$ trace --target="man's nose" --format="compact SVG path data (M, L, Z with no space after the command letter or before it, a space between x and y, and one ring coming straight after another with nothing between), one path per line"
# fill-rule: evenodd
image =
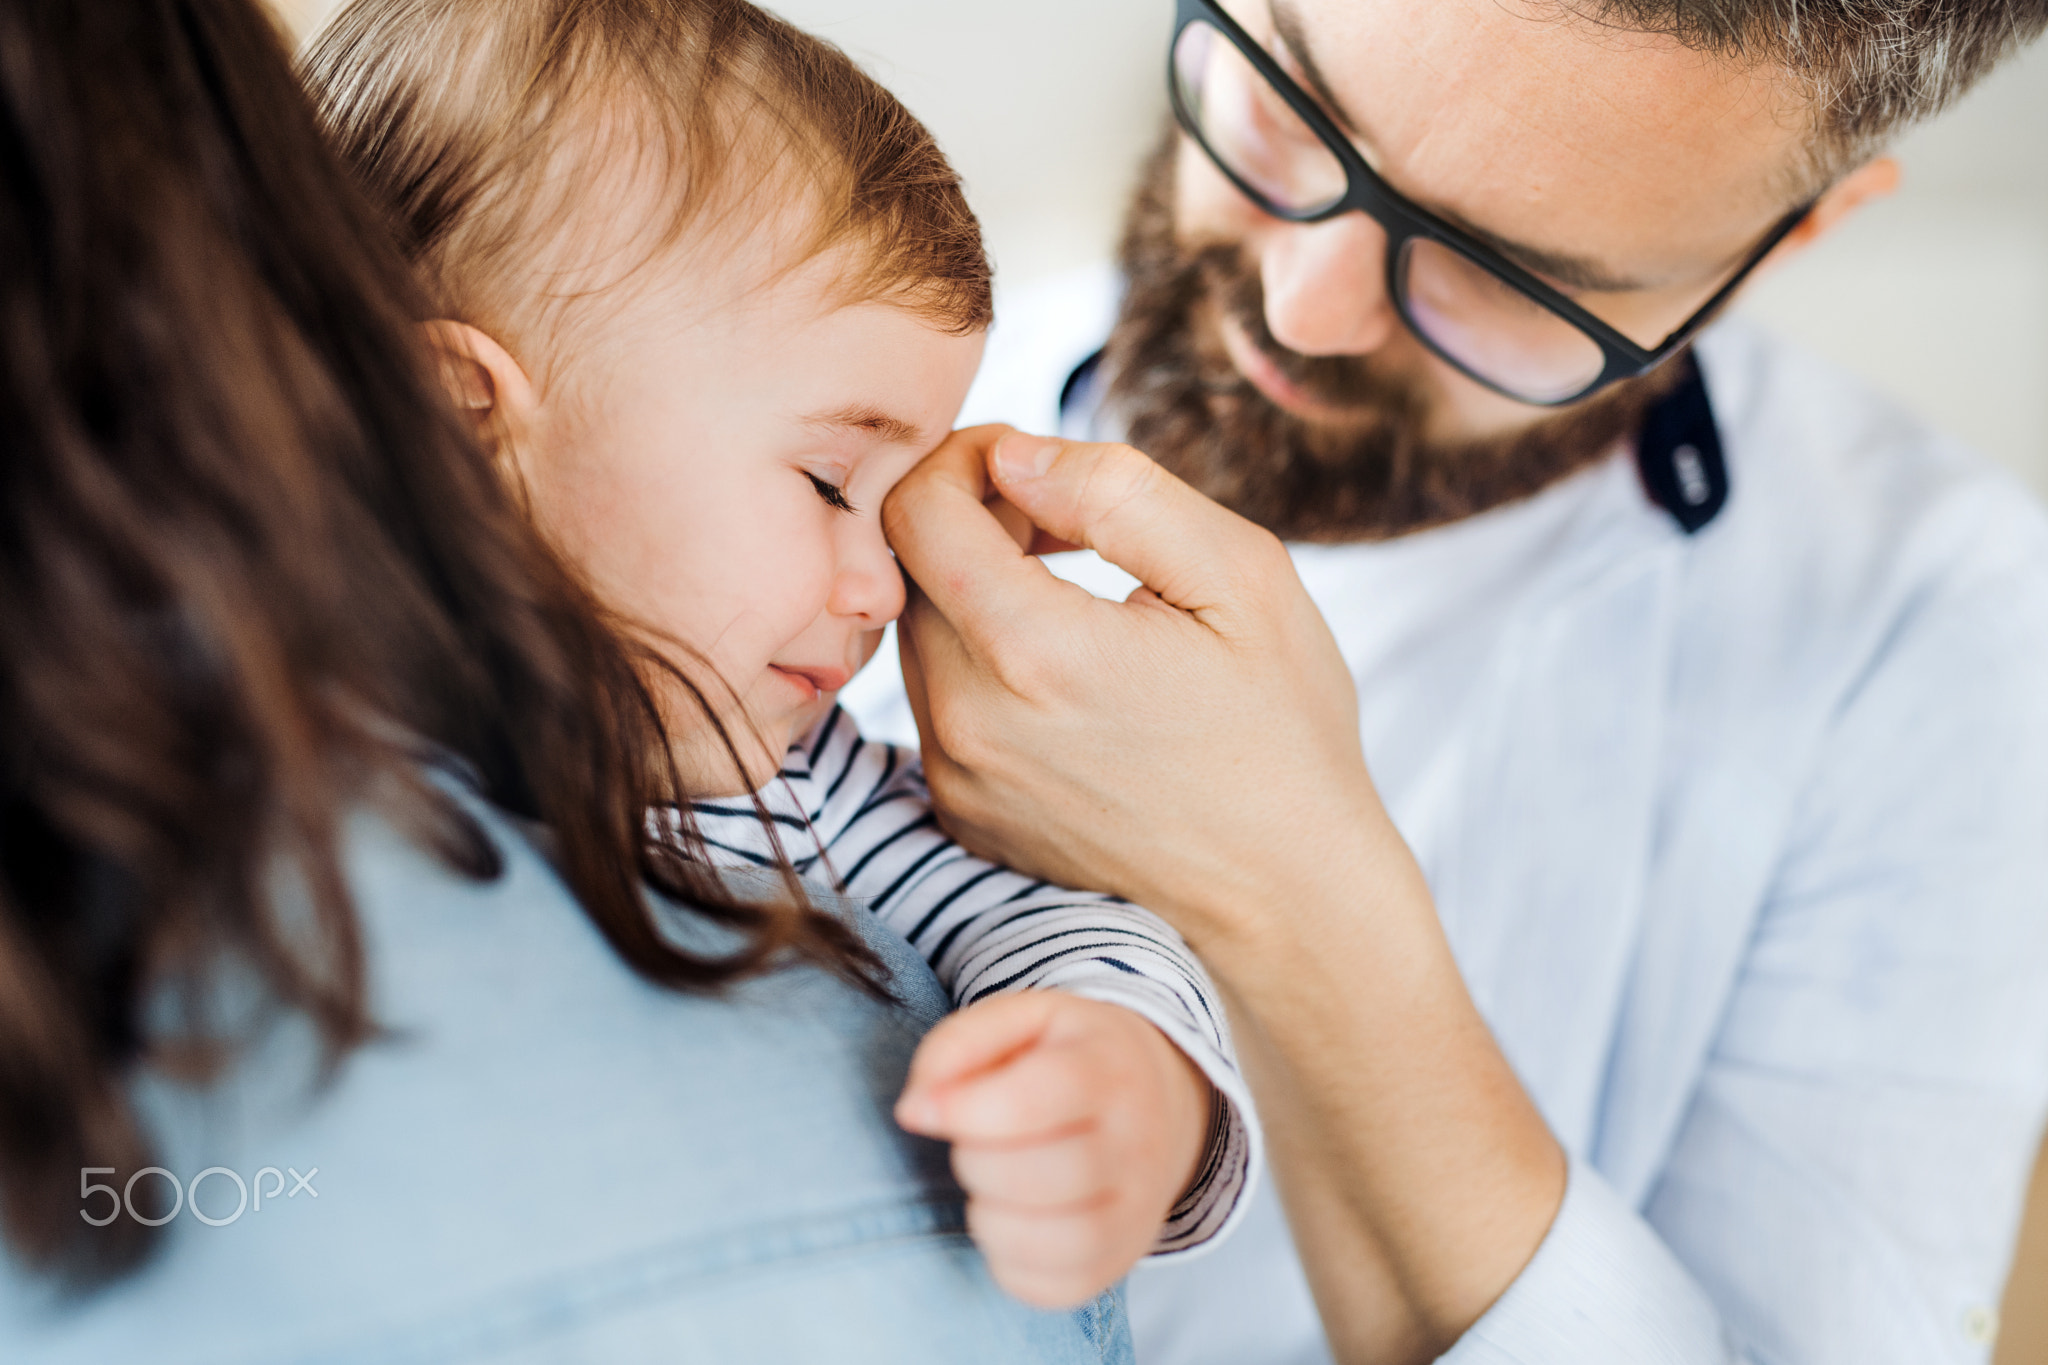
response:
M1346 213L1325 222L1281 227L1271 232L1261 248L1261 274L1268 330L1282 346L1303 355L1362 355L1383 346L1401 324L1386 290L1386 233L1363 213Z
M880 628L900 615L905 605L905 590L902 575L882 533L878 517L844 518L839 529L838 562L827 610L836 616L862 619L869 628Z

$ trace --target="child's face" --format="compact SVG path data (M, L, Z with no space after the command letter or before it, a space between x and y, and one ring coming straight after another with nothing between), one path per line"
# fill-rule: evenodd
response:
M832 302L824 262L716 307L665 305L659 292L631 304L515 434L515 457L536 517L607 603L634 622L700 649L745 707L741 717L712 696L746 755L749 786L772 777L787 744L822 716L904 606L904 585L878 522L884 496L950 429L981 357L983 336L950 336L899 306ZM709 741L684 743L679 757L698 790L730 792L739 784L721 748ZM680 708L679 732L700 729L691 710ZM749 726L767 747L758 753L739 732Z

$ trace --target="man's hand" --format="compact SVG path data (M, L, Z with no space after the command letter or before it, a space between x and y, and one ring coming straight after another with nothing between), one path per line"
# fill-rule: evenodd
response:
M1567 1163L1466 992L1421 873L1379 802L1360 751L1354 685L1330 635L1276 538L1197 494L1137 452L981 428L958 433L896 487L884 508L885 529L914 587L900 629L906 687L921 730L925 770L944 827L971 850L1066 885L1114 891L1173 922L1216 976L1267 1131L1272 1168L1333 1350L1344 1365L1431 1360L1451 1346L1517 1276L1543 1238L1563 1198ZM1144 584L1125 603L1103 602L1054 577L1025 551L1039 546L1032 530L1094 549Z
M1404 864L1407 855L1381 809L1360 753L1355 689L1336 645L1277 538L1204 498L1128 447L1059 443L988 426L959 433L898 486L883 510L886 530L916 588L899 626L906 683L923 739L924 762L946 829L975 852L1062 884L1109 890L1164 913L1205 956L1222 955L1227 941L1265 927L1249 915L1289 893L1274 870L1324 871L1337 847ZM1125 603L1104 602L1056 578L1024 551L1019 511L1047 537L1090 546L1146 584Z
M985 1000L943 1020L917 1051L896 1115L906 1129L952 1142L952 1167L968 1197L968 1227L999 1285L1026 1303L1053 1309L1086 1302L1122 1278L1155 1243L1167 1216L1193 1179L1210 1126L1214 1090L1196 1067L1152 1025L1130 1010L1054 991L1032 991Z

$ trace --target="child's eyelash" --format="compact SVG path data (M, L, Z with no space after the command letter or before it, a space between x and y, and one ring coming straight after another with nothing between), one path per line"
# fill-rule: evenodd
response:
M856 510L841 488L807 471L806 476L822 500L837 510L850 513Z

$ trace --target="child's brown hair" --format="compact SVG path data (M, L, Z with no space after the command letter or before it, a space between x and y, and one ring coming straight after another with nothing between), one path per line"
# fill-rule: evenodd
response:
M593 168L624 161L662 205L633 239L634 260L722 226L747 232L773 203L800 205L806 224L784 254L787 265L839 251L845 299L900 304L950 333L976 332L991 319L990 271L978 226L952 170L924 125L838 49L741 0L353 0L322 32L303 59L304 74L333 138L376 201L384 205L445 315L509 340L551 324L538 308L563 304L585 290L574 268L562 268L559 287L532 298L533 263L579 214L633 215L632 204L592 210Z

